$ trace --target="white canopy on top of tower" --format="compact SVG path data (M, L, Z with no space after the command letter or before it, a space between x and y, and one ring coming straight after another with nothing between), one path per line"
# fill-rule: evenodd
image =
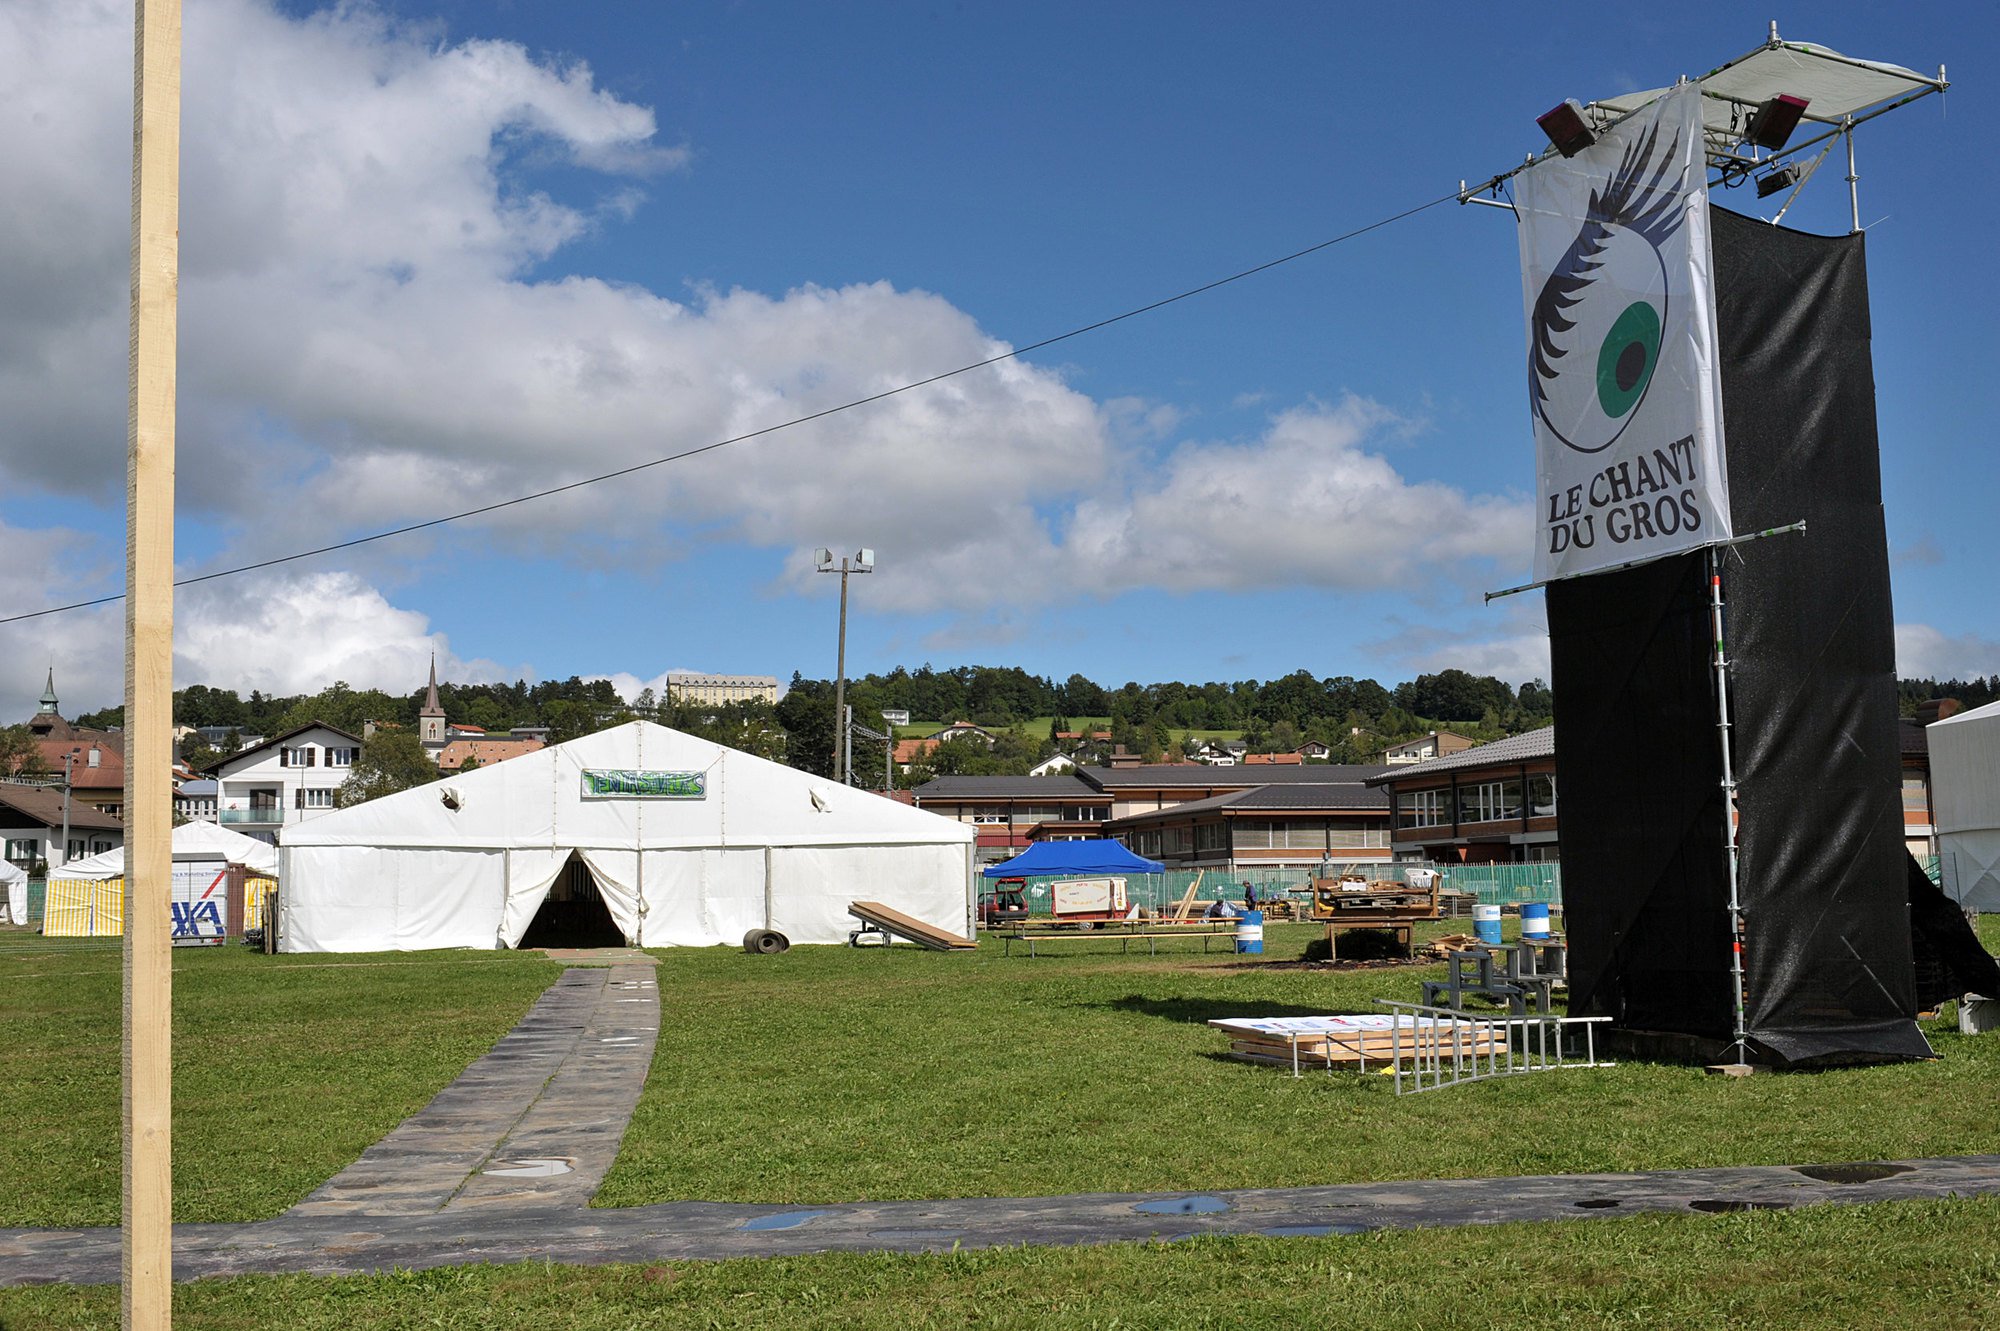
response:
M1858 120L1908 97L1944 90L1943 68L1933 77L1896 65L1853 58L1811 43L1773 40L1747 55L1720 66L1695 80L1702 88L1704 129L1710 152L1729 152L1742 142L1751 116L1758 106L1776 96L1789 95L1809 102L1801 119L1833 128L1852 118ZM1670 89L1657 88L1594 100L1586 108L1596 128L1650 104Z

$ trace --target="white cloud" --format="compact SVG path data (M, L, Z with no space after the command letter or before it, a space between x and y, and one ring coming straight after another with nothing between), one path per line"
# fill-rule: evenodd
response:
M1427 624L1408 625L1385 637L1362 644L1364 650L1390 667L1389 674L1404 678L1455 668L1476 675L1489 675L1515 686L1533 680L1549 681L1551 675L1549 638L1538 607L1525 606L1495 615L1497 633L1484 636Z
M1463 560L1507 560L1529 547L1531 513L1523 501L1470 495L1438 482L1410 482L1365 444L1403 429L1408 422L1379 404L1351 395L1335 406L1315 404L1279 414L1263 437L1247 443L1186 446L1170 456L1156 474L1141 478L1128 497L1083 501L1064 526L1065 562L1086 587L1105 593L1147 586L1189 591L1297 585L1352 591L1410 587Z
M319 691L337 680L400 695L422 685L435 652L440 678L462 682L499 682L530 674L526 667L506 669L486 659L465 660L453 653L446 635L431 630L426 615L391 604L382 593L349 572L294 574L182 589L176 606L175 677L177 688L197 682L281 696Z
M1979 678L2000 675L2000 641L1971 633L1949 635L1929 625L1899 623L1895 629L1897 674L1902 678L1927 678L1939 680Z
M693 161L689 147L658 144L653 113L596 87L587 66L542 64L510 42L447 42L358 3L292 19L265 0L206 0L187 15L179 464L181 513L227 543L199 571L469 508L748 433L1006 351L973 317L937 295L876 282L785 291L701 290L683 299L553 268L575 239L646 214L646 184ZM1405 478L1376 450L1412 422L1360 397L1280 413L1260 438L1159 449L1186 424L1175 405L1132 398L1097 404L1052 370L1012 360L738 446L480 519L488 540L513 555L628 567L680 557L695 540L791 551L779 589L802 590L814 545L875 545L883 560L867 591L874 609L967 616L949 635L1004 633L1019 611L1132 589L1415 588L1468 561L1513 560L1529 541L1526 505ZM14 496L57 493L113 504L123 491L131 8L108 0L23 0L0 10L0 56L18 76L0 86L0 167L13 201L0 215L0 415L10 424L0 481ZM438 636L352 573L302 575L190 596L182 666L247 691L400 684ZM527 187L527 169L553 157L575 166L563 200ZM51 571L0 610L60 600L76 579ZM424 544L399 542L394 557L420 559ZM98 631L60 627L36 645Z

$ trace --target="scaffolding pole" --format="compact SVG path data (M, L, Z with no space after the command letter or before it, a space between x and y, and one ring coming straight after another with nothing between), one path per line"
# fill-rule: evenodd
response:
M1711 593L1710 599L1717 712L1717 730L1721 762L1724 838L1727 862L1731 952L1731 987L1734 1038L1731 1048L1739 1062L1748 1060L1744 960L1744 927L1739 888L1739 861L1735 811L1736 782L1734 778L1728 681L1730 664L1726 651L1722 573L1723 547L1711 546L1707 551Z

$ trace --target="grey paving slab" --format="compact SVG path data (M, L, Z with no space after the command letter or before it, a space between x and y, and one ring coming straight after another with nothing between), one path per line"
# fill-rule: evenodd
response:
M1923 1160L1487 1179L1431 1180L1308 1188L763 1207L690 1202L611 1210L450 1209L424 1216L290 1216L254 1225L176 1227L176 1278L283 1272L351 1274L475 1263L541 1260L572 1264L771 1256L829 1251L916 1252L1022 1244L1069 1245L1178 1240L1198 1235L1342 1235L1384 1229L1601 1218L1642 1212L1717 1213L1860 1202L2000 1195L2000 1155ZM105 1230L0 1230L0 1283L108 1283L120 1277L119 1233Z

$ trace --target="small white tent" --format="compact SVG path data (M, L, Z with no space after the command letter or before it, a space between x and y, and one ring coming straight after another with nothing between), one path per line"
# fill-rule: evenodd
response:
M189 822L173 829L171 834L172 858L177 861L219 861L243 867L252 874L274 878L278 870L277 850L273 845L208 822ZM59 867L51 873L50 878L68 880L104 880L123 877L126 864L126 849L121 846Z
M27 898L28 875L16 865L0 859L0 924L11 923L23 925L27 923Z
M2000 703L1994 703L1934 722L1925 731L1930 760L1942 887L1964 909L2000 913Z
M281 835L280 949L290 952L516 946L573 854L581 858L619 932L643 946L736 944L753 928L771 928L795 942L841 943L856 926L846 907L857 898L879 901L941 929L970 932L973 918L973 829L963 824L650 723L634 722L285 828Z

